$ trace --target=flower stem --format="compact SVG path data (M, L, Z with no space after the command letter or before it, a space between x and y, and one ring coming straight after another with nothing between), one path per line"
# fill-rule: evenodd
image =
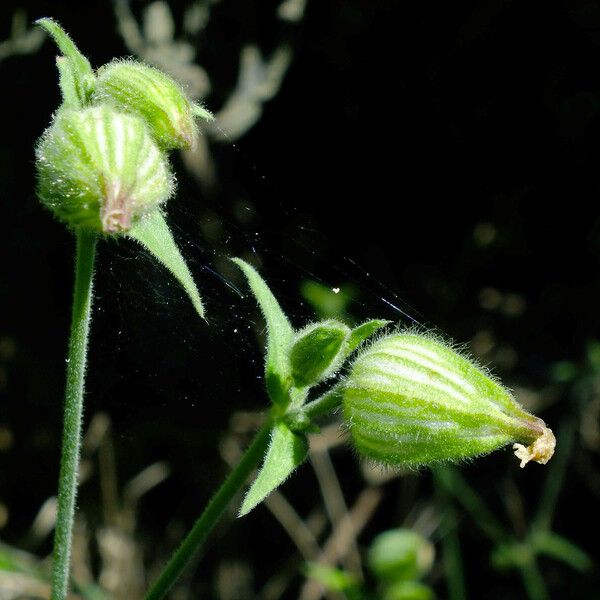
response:
M180 576L186 566L200 549L210 533L223 515L230 502L237 492L242 488L251 472L256 468L264 456L269 442L272 425L270 418L257 433L252 442L243 455L239 463L226 479L210 501L182 543L145 596L145 600L159 600L163 598Z
M545 582L541 573L533 557L526 563L520 567L521 576L528 595L531 600L548 600L549 597Z
M442 554L446 578L448 600L464 600L468 598L459 538L457 530L457 520L456 511L447 488L448 483L442 483L441 468L435 468L433 472L436 499L441 514Z
M304 406L302 410L311 420L321 416L330 414L339 408L341 405L343 397L343 382L339 382L320 397Z
M96 241L96 235L82 230L77 232L75 268L75 281L70 338L68 350L63 432L59 480L58 501L52 573L51 600L64 600L68 592L71 550L71 540L74 517L78 475L85 372L92 298L93 276Z

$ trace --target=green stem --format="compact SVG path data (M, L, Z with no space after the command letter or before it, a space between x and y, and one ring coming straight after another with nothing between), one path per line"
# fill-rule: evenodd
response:
M549 600L548 592L542 575L539 570L534 558L533 558L525 564L521 566L520 570L524 585L530 600Z
M456 528L456 517L454 508L449 505L446 517L448 521L448 528L442 540L443 553L443 557L447 578L447 583L449 600L466 600L467 596L467 589L465 583L461 551L460 544Z
M467 600L467 593L460 544L457 528L457 520L456 511L448 492L440 481L440 468L433 471L436 495L442 516L442 548L449 600Z
M479 527L490 539L498 544L506 541L507 537L506 533L502 525L494 516L483 500L467 482L465 478L455 469L448 467L436 470L436 481L440 483L446 491L454 497L457 503L461 505L465 510L471 514Z
M538 510L532 524L532 530L541 531L550 530L558 498L563 487L567 468L576 429L574 421L571 419L563 422L558 433L557 453L550 465L550 473L547 474Z
M85 372L92 298L93 276L96 241L96 235L88 232L78 231L77 236L75 267L75 281L70 338L68 351L63 430L56 525L52 574L52 600L63 600L67 597L70 569L71 542L77 487L80 445Z
M257 433L236 467L229 475L212 498L182 543L145 596L145 600L159 600L163 598L180 576L187 565L199 550L224 513L231 500L244 485L251 472L258 466L266 451L269 442L272 425L270 418Z
M311 420L323 415L329 414L341 405L343 397L343 386L342 382L338 382L336 385L320 397L302 407L301 411Z

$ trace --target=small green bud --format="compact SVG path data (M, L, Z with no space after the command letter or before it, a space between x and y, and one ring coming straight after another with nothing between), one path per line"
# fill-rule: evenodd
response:
M125 232L143 216L156 209L171 196L175 184L166 158L153 140L144 122L135 116L120 113L107 106L98 106L79 110L60 110L37 144L36 151L38 182L37 192L43 203L62 221L73 227L81 227L110 234Z
M490 452L512 442L522 467L531 460L544 464L552 457L555 445L554 435L542 420L526 412L507 390L475 364L432 336L408 332L392 334L380 339L357 358L345 385L343 403L345 417L355 446L364 456L390 465L419 466L442 460L456 460L473 457Z
M319 582L327 591L346 593L345 597L350 598L356 597L351 593L360 587L360 581L356 575L335 567L325 564L314 562L309 562L304 567L304 575L308 578Z
M296 433L318 433L320 429L310 418L306 413L301 410L299 411L293 411L286 414L283 420L290 430Z
M211 121L213 115L189 100L181 87L171 78L158 69L130 60L114 60L98 70L92 102L109 104L120 111L137 115L145 120L158 144L165 149L183 148L188 149L195 147L198 132L195 120L195 115Z
M414 580L423 577L430 569L433 563L434 555L433 545L421 535L408 529L394 529L382 533L375 538L369 550L368 557L368 565L373 574L381 581L390 583L400 580Z
M302 387L315 384L333 374L344 358L343 347L351 331L346 325L337 321L329 320L310 325L297 333L290 354L290 361L294 383L298 387Z

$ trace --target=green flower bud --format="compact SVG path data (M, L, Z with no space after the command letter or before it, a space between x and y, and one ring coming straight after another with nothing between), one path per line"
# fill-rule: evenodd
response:
M368 565L373 574L381 581L390 583L400 580L414 580L423 577L430 569L433 563L434 555L433 545L421 535L408 529L396 529L383 532L377 536L370 547L368 555Z
M171 78L157 69L131 60L115 60L98 69L95 90L92 96L92 102L109 104L120 111L134 114L144 119L149 126L152 134L161 147L165 149L184 148L189 149L195 147L197 135L195 116L199 116L209 120L213 118L211 114L189 100L180 86Z
M455 460L473 457L490 452L512 442L522 467L531 460L544 464L553 456L555 437L542 420L526 412L507 390L475 364L433 337L409 332L389 335L379 340L357 358L345 385L343 401L344 413L354 445L363 456L391 465L418 466L442 460Z
M294 383L298 387L308 386L319 382L334 374L344 357L343 347L352 331L347 326L340 322L333 320L329 320L310 325L298 332L290 353L290 361Z
M106 105L79 110L62 110L57 113L52 123L39 140L36 149L38 181L37 192L43 203L62 221L73 227L81 227L111 234L128 231L139 218L155 210L173 194L174 181L166 158L155 143L143 121L135 116L119 113Z

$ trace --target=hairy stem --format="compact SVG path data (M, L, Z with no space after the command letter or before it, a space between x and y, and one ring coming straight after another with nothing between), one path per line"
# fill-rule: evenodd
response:
M343 397L343 382L339 382L328 391L320 397L304 406L302 410L310 419L314 419L324 415L328 415L338 409L341 405Z
M239 463L226 479L210 501L182 543L145 596L145 600L158 600L163 598L181 575L186 566L200 549L213 529L221 518L230 502L236 494L244 485L251 472L258 466L266 451L269 442L272 423L270 418L257 433L252 442L243 455Z
M77 487L85 374L91 308L96 237L94 233L79 231L77 237L75 268L75 280L70 337L68 352L61 459L59 479L58 502L52 573L52 600L63 600L67 597L69 579L71 550L71 543Z

